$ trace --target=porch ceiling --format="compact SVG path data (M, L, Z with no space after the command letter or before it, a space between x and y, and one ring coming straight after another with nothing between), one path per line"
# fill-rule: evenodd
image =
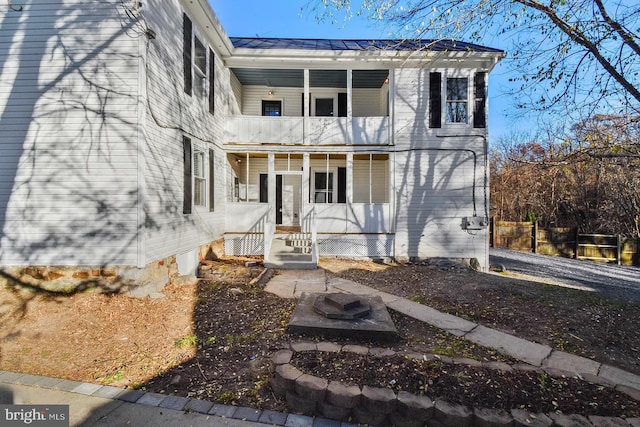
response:
M304 74L303 70L295 69L275 69L241 68L232 68L232 71L242 85L249 85L275 87L304 87ZM310 87L335 88L347 88L347 74L345 70L310 70ZM390 72L384 68L379 70L353 70L353 88L380 88L385 82Z

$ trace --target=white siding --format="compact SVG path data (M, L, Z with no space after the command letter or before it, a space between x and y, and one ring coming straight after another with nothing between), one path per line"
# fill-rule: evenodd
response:
M302 117L302 98L303 88L287 87L270 88L266 86L242 86L243 103L242 114L247 115L262 116L262 100L282 101L282 116L293 116ZM273 92L272 96L267 95L269 91Z
M138 206L137 141L138 41L123 20L120 1L49 0L23 2L22 12L13 12L5 5L0 11L0 265L85 265L136 264L139 239L137 210Z
M195 91L191 97L184 93L182 59L183 8L178 0L151 0L144 5L144 16L149 27L156 30L156 38L150 42L148 52L148 73L142 76L148 91L144 128L146 145L144 165L145 201L145 263L173 254L189 252L202 245L222 237L224 230L226 194L226 156L222 149L225 116L231 111L237 111L237 104L230 82L230 72L223 65L215 47L215 114L208 113L208 95L200 96ZM205 150L214 149L215 178L213 183L215 196L213 213L205 207L194 206L192 214L183 214L184 171L182 140L183 136L190 137L193 145ZM187 11L193 22L193 29L206 48L213 47L213 43L196 23L195 17Z
M484 188L485 129L473 129L471 125L446 126L440 129L429 129L429 70L404 69L395 71L396 90L394 126L394 140L397 152L393 161L396 227L395 245L396 257L431 257L476 258L486 267L488 243L486 230L469 232L461 227L463 217L475 214L482 216L486 215L487 192Z
M386 116L386 102L382 105L381 89L364 89L354 88L352 97L353 101L352 113L354 117L371 117Z

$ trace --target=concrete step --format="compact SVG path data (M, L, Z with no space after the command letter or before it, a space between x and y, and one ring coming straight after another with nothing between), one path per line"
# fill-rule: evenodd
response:
M268 268L282 269L295 270L310 270L317 269L317 263L310 261L290 261L274 260L270 260L266 262L265 261L264 266Z
M272 240L269 256L269 260L265 262L265 266L270 268L293 269L313 269L317 268L317 264L312 261L310 241L308 245L302 246L294 245L291 240L279 237Z

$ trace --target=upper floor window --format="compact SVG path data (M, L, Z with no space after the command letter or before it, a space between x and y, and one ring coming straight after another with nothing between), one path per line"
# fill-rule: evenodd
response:
M196 94L199 96L204 96L205 92L207 70L206 63L207 60L206 55L206 50L202 42L197 38L199 37L194 37L194 83Z
M279 101L269 100L262 100L262 116L282 116L282 102L278 100Z
M207 56L207 49L205 45L195 34L192 22L186 14L183 14L183 58L184 92L190 97L194 91L198 98L206 98L208 101L208 109L211 114L214 114L215 104L214 81L215 61L215 57L212 49L208 49L209 54Z
M468 78L447 78L446 83L446 123L468 123Z
M429 72L429 128L439 128L443 126L441 114L445 114L445 124L473 124L473 128L486 128L486 85L487 71L479 71L474 74L472 80L468 77L448 77L444 80L441 72ZM474 86L470 92L470 81ZM444 100L445 107L441 108ZM443 89L443 79L445 84Z

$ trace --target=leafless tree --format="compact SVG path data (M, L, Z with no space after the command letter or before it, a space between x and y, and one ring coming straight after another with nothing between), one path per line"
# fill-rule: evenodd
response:
M560 131L524 140L506 136L490 153L491 174L491 204L494 214L500 219L517 221L531 219L537 219L542 226L578 227L583 232L617 233L631 237L640 237L640 194L637 190L640 185L640 124L628 124L626 117L601 115L579 122L566 132Z
M311 11L321 20L347 20L356 15L362 15L396 29L395 35L405 38L426 38L464 40L486 43L492 40L507 41L513 86L509 90L517 107L542 112L561 111L565 114L576 112L581 118L592 116L597 112L608 111L637 120L640 109L640 39L637 32L640 27L640 4L635 0L549 0L544 2L536 0L363 0L356 2L348 0L309 0L303 8Z

